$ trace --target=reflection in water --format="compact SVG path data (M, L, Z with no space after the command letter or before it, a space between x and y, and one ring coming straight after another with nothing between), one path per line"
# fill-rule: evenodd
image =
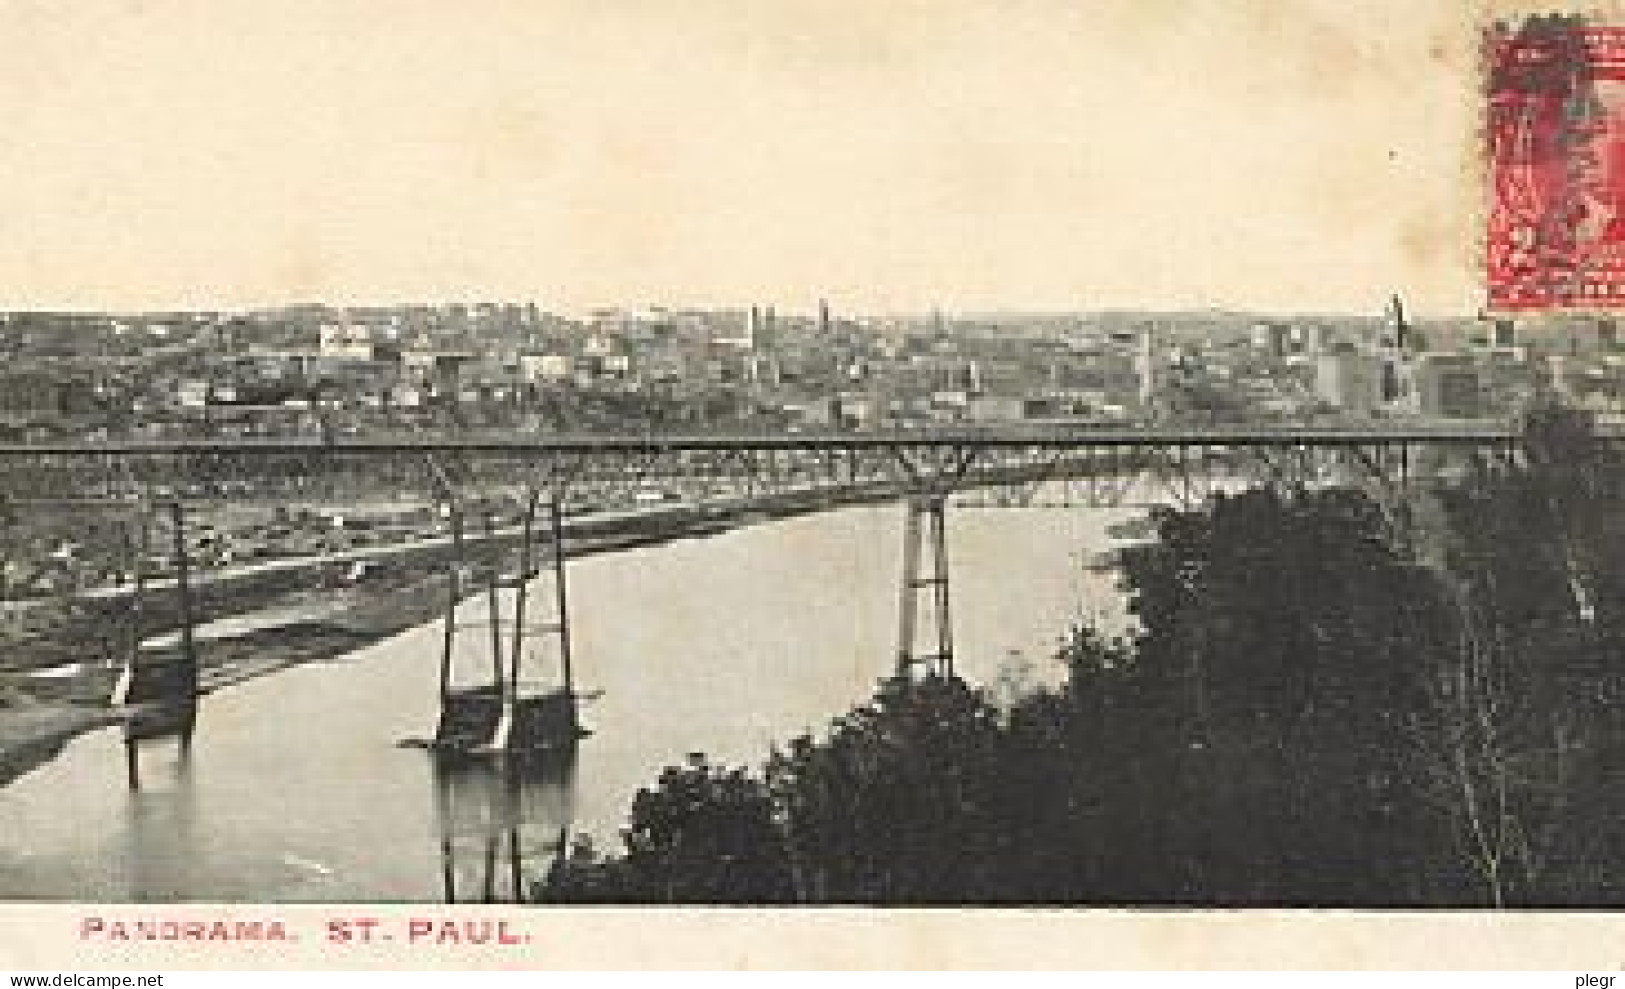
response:
M446 902L526 902L530 887L562 854L573 820L576 754L573 748L522 757L477 758L437 755L433 763L440 838L443 895Z
M207 866L200 861L196 836L196 804L190 756L198 706L195 699L180 704L144 706L126 722L122 731L129 793L127 844L124 858L128 894L135 902L167 902L192 898L195 873Z
M123 733L128 786L133 792L142 788L141 764L142 750L156 743L173 743L177 756L177 760L183 771L189 758L192 741L197 725L198 705L196 697L173 703L143 705L124 722Z

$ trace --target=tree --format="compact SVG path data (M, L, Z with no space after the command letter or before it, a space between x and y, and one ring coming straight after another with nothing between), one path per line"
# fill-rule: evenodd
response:
M667 903L782 903L794 898L790 873L765 786L743 770L712 765L703 755L693 755L685 766L666 768L654 787L640 790L633 802L630 825L624 834L627 851L621 859L599 860L582 845L551 877L545 898L581 901Z
M1426 899L1418 857L1426 855L1431 839L1404 794L1408 778L1401 726L1422 701L1415 673L1419 656L1445 637L1428 574L1395 555L1378 507L1358 492L1340 489L1283 493L1266 489L1218 497L1200 511L1157 511L1159 540L1125 556L1125 580L1142 627L1126 687L1144 720L1133 728L1134 746L1123 756L1160 785L1138 795L1167 863L1160 879L1148 878L1145 894L1180 901L1250 903L1402 903Z
M1523 462L1513 468L1487 463L1439 493L1438 515L1422 548L1441 585L1447 588L1457 631L1454 647L1439 655L1430 670L1431 708L1420 724L1419 746L1427 773L1423 793L1448 819L1477 897L1495 906L1519 903L1595 903L1599 897L1625 897L1625 877L1613 849L1621 846L1621 792L1611 773L1625 755L1625 723L1618 703L1625 698L1625 672L1619 664L1625 594L1625 537L1617 507L1625 471L1583 421L1565 412L1540 412L1530 418Z
M767 776L805 897L820 902L930 903L1002 898L999 881L1011 838L1010 818L1021 813L1019 802L1012 805L999 711L960 680L934 677L918 681L895 679L883 682L872 701L835 721L825 741L802 735L768 760Z

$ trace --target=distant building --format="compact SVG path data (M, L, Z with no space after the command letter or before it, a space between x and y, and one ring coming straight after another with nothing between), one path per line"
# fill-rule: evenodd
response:
M1569 378L1570 369L1568 359L1565 355L1550 355L1547 359L1550 378L1549 382L1551 390L1557 395L1565 399L1573 399L1573 392Z
M1395 403L1410 394L1414 387L1409 356L1414 343L1402 300L1397 294L1391 297L1385 316L1379 351L1381 362L1381 398L1384 403Z
M753 307L752 312L757 314L757 321L752 333L751 348L758 352L771 353L779 347L779 329L775 306L769 305L759 311Z
M787 404L781 407L790 424L799 428L810 429L826 429L836 422L838 401L834 399L822 398Z
M776 343L777 336L776 315L773 307L760 307L753 305L743 315L740 323L734 325L731 321L720 328L722 332L713 333L713 342L716 346L747 352L769 349Z
M460 377L463 369L476 361L476 355L470 352L421 350L405 350L401 355L401 367L406 374L418 381L450 381Z
M1315 390L1317 397L1327 404L1357 415L1368 415L1378 407L1382 400L1383 379L1381 362L1375 357L1349 350L1319 355L1315 361Z
M73 375L42 367L11 367L0 368L0 416L10 419L25 420L32 418L45 419L91 411L95 405L94 387L89 375Z
M1385 314L1383 344L1386 349L1403 352L1411 346L1410 327L1401 298L1396 294L1391 297Z
M603 358L617 351L617 347L615 340L608 333L594 332L586 338L582 345L582 355L588 358Z
M981 395L969 399L964 409L967 420L983 423L1017 421L1024 418L1027 412L1028 400L1020 397L1001 395Z
M1606 349L1604 325L1607 321L1593 316L1576 314L1563 317L1554 317L1542 320L1538 327L1524 334L1521 343L1540 356L1585 357Z
M356 360L372 360L374 356L371 332L367 326L353 323L329 323L321 325L319 333L319 349L322 357Z
M196 409L201 409L210 404L211 392L211 386L208 381L196 379L189 379L178 382L173 391L175 404L181 408Z
M1288 324L1277 322L1260 322L1253 325L1251 332L1251 341L1253 349L1273 360L1282 360L1288 354L1291 332L1291 328Z
M518 358L518 369L521 377L530 381L559 381L569 379L574 371L574 361L568 354L547 353L545 354L521 354Z
M875 401L870 396L859 393L843 393L836 398L835 413L838 424L846 428L864 428L874 424L878 413Z
M1138 398L1142 407L1149 407L1155 400L1158 386L1156 360L1156 343L1154 327L1145 326L1140 333L1135 354L1135 369L1138 380Z
M1331 334L1328 327L1314 322L1293 327L1293 332L1300 351L1312 360L1316 359L1332 350Z
M1427 354L1417 364L1417 412L1426 417L1472 419L1483 415L1483 382L1480 370L1470 356L1456 354Z

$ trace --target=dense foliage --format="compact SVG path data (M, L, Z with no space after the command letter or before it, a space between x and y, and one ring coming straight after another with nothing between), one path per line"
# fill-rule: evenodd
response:
M553 872L542 896L573 901L974 903L991 902L1386 905L1618 905L1625 902L1625 525L1623 465L1573 423L1549 418L1532 430L1519 462L1491 461L1396 505L1348 488L1257 490L1215 498L1198 511L1157 510L1157 539L1125 556L1124 581L1141 628L1132 642L1108 641L1080 626L1060 655L1068 670L1063 685L1000 706L958 680L883 683L872 701L835 721L823 737L799 737L771 755L760 775L693 762L638 796L623 857L602 859L583 849Z

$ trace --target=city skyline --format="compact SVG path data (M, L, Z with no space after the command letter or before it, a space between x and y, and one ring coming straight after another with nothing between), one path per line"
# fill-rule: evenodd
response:
M348 312L374 314L392 311L535 307L539 314L585 323L604 315L652 316L656 314L744 314L753 308L772 309L779 317L816 321L823 301L834 318L885 321L949 320L1014 322L1053 319L1099 320L1106 317L1255 319L1264 320L1322 319L1339 320L1384 319L1390 295L1360 309L1266 309L1216 305L1182 308L1153 306L1049 307L1004 306L961 309L934 306L869 310L836 306L828 298L797 296L789 302L773 299L739 298L678 304L651 300L586 302L574 305L551 305L533 298L359 299L337 302L314 299L299 299L261 304L164 308L0 305L0 316L53 315L123 319L147 319L176 316L250 317L305 310L325 310L336 317ZM1456 322L1493 318L1483 311L1417 314L1407 309L1407 316L1429 322ZM1528 314L1497 314L1501 318L1523 321L1593 319L1608 315L1576 310L1532 317Z

